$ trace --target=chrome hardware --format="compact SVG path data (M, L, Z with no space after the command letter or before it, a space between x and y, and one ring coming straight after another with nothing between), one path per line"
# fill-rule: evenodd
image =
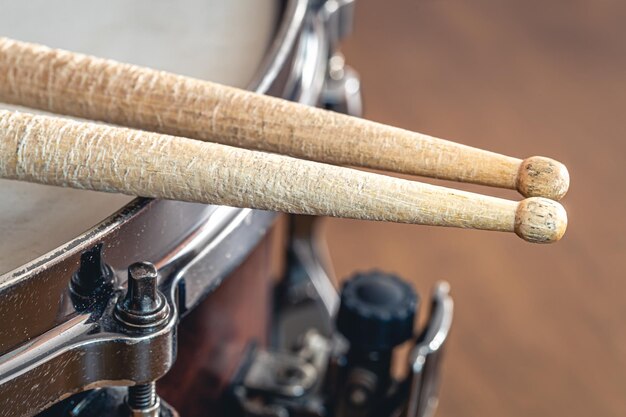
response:
M155 200L138 199L91 230L45 256L0 277L0 297L11 302L0 305L0 414L27 416L47 409L45 416L59 416L52 413L59 400L70 397L71 416L120 417L121 410L128 416L174 417L178 414L156 395L154 382L170 371L176 352L176 323L218 285L248 255L274 221L275 213L244 209ZM289 252L290 261L278 313L275 347L267 350L252 349L240 379L234 382L232 394L240 408L233 415L285 417L326 416L333 412L339 371L348 342L333 331L333 322L339 301L332 272L325 261L325 248L317 238L319 219L293 216ZM359 79L338 50L339 42L351 29L354 0L295 0L286 2L285 15L291 18L276 31L278 40L271 48L267 62L250 86L258 91L358 116L362 113ZM409 380L395 381L381 416L428 416L436 403L438 362L452 319L452 302L443 283L435 293L430 321L412 352ZM136 258L152 261L160 269L134 265L128 277L122 271ZM348 394L353 405L367 402L367 390L355 389ZM367 388L368 376L355 374L351 377ZM310 322L301 322L304 307Z
M329 59L329 65L328 74L322 94L322 103L325 108L358 117L362 117L362 100L360 86L360 80L357 72L345 64L345 60L342 54L338 52Z
M0 304L0 415L32 415L71 395L93 388L147 383L158 379L168 371L174 359L174 327L177 320L214 290L259 242L277 217L271 212L168 201L136 199L96 227L37 260L0 276L0 298L11 301ZM108 269L117 277L116 286L124 286L126 279L122 271L137 258L148 260L159 266L159 287L170 311L169 317L157 330L144 334L128 331L128 326L116 319L115 305L121 294L120 290L103 291L101 296L84 295L82 289L92 284L76 277L70 289L71 278L79 268L81 255L96 245L101 245ZM250 88L260 93L293 98L286 91L304 31L304 21L309 5L308 0L291 0L286 2L283 19L278 28L276 39ZM317 103L319 91L304 91L294 99L305 96ZM296 83L300 73L293 76Z
M446 341L449 335L453 316L453 301L449 294L450 290L449 283L439 281L433 291L431 311L428 325L411 352L409 363L410 386L405 417L429 417L433 415L437 406L441 358Z
M169 314L169 308L164 296L159 290L157 286L157 271L155 266L148 262L133 263L128 269L128 288L125 297L120 299L116 305L115 314L116 318L129 327L150 330L156 328L165 323Z
M309 330L284 325L280 330L295 333L281 336L276 339L281 345L275 350L264 350L253 347L237 379L233 382L232 393L236 406L228 415L254 417L324 417L330 415L336 417L431 417L437 404L441 355L449 334L453 312L453 301L449 294L449 285L444 282L436 283L431 300L431 311L427 322L421 334L417 336L407 364L409 372L404 380L390 379L390 361L371 358L376 363L384 364L380 369L358 366L350 367L348 362L349 344L341 335L333 332L325 335L315 327L328 328L332 325L320 326L323 317L330 321L334 315L320 315L316 324L303 319L303 310L294 309L294 305L278 310L279 322L289 322L291 315L310 325ZM310 300L305 297L298 300L306 309ZM305 277L301 276L292 282L298 287ZM302 269L291 270L302 275ZM287 341L293 341L289 347Z
M259 351L256 354L252 364L243 382L246 388L254 392L260 392L295 398L300 397L312 388L317 379L317 372L314 366L296 356L285 353L275 352Z
M158 328L166 322L169 315L170 310L164 296L159 290L157 284L158 273L156 267L147 261L131 264L128 269L128 287L125 297L118 300L115 309L115 317L132 330L137 330L148 332ZM160 400L156 393L156 385L154 381L143 384L137 384L128 388L128 394L126 403L131 417L158 417L160 413Z

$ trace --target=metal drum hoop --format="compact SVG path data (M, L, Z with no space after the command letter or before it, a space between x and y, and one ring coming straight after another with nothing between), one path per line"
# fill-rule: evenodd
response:
M179 318L201 301L251 252L275 221L276 213L247 209L138 198L93 228L60 247L0 277L0 384L0 414L28 414L80 390L107 385L97 371L92 375L78 372L90 355L103 355L101 340L93 336L97 324L71 301L70 280L80 264L81 253L102 244L104 260L116 276L116 288L125 287L127 265L139 260L153 262L159 270L159 288L174 307L172 317ZM329 52L327 29L328 15L316 0L291 0L286 2L276 37L260 70L250 87L255 91L315 105L322 92ZM150 337L154 339L162 338L161 366L154 369L151 375L135 374L134 382L154 380L167 371L176 353L170 349L171 327L166 327ZM40 403L33 403L33 397L28 395L36 381L40 381L37 394ZM112 380L121 380L128 370L120 369ZM112 327L110 338L120 337ZM119 342L128 344L131 340L121 337ZM65 374L58 374L62 362ZM175 326L172 319L167 326Z

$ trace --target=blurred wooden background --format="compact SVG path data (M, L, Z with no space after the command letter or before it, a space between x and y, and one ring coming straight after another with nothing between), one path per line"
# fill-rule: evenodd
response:
M456 303L456 320L446 362L440 416L586 416L626 416L626 238L624 189L626 145L626 3L622 0L515 1L463 0L358 0L354 35L344 46L347 61L361 73L367 118L519 157L541 154L561 160L570 168L572 187L564 202L570 217L570 227L563 241L551 246L535 246L505 234L328 219L327 234L337 273L343 277L352 271L381 267L412 279L420 292L426 295L435 279L450 280ZM475 187L464 188L517 199L516 194Z

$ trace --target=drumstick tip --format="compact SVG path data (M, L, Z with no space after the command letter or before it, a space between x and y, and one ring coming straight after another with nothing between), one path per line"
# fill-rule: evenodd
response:
M515 224L514 229L516 234L523 239L529 242L536 243L552 243L561 239L566 230L568 221L566 212L564 208L560 203L546 198L538 197L531 197L519 202L515 215Z
M519 192L526 197L543 197L558 201L568 192L570 178L567 168L561 163L553 159L539 156L534 156L523 160L520 166L517 177L516 186Z

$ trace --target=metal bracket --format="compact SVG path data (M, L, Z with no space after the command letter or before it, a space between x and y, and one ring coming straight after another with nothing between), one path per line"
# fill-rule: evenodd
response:
M448 338L453 318L453 301L449 294L451 289L447 282L438 282L433 290L432 303L430 317L426 328L418 340L410 355L409 384L408 396L405 417L429 417L433 415L438 403L438 395L441 360L445 344Z
M175 330L177 315L173 291L167 291L163 297L169 312L158 329L151 331L130 328L115 318L115 308L117 300L124 295L121 290L116 290L108 300L103 300L101 307L93 306L89 312L80 313L18 349L1 358L0 369L0 415L32 415L70 395L91 389L115 385L122 386L151 383L164 375L172 366L175 356Z

